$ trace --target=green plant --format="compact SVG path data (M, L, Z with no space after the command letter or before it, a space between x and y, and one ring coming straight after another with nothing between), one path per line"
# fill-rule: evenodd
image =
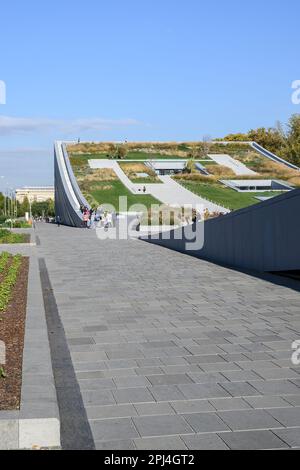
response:
M0 367L0 379L6 378L6 376L7 376L3 367Z
M5 270L7 266L8 262L10 258L10 257L9 253L5 252L3 252L0 257L0 274L2 274Z
M23 256L19 255L14 256L5 278L1 283L0 288L0 311L4 311L7 307L12 295L12 291L17 281L19 271L21 266L22 261L22 257Z
M26 243L29 237L25 234L21 234L13 233L6 229L0 229L0 244L11 244Z

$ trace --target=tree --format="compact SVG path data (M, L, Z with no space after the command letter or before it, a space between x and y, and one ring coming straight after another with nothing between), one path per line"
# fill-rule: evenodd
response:
M256 130L251 130L248 135L248 140L254 141L268 150L276 154L280 153L284 147L286 142L285 141L285 137L281 131L277 128L259 128Z
M53 202L50 198L49 200L42 202L33 202L32 207L32 213L34 217L46 217L50 216L50 217L54 216L54 204Z
M27 197L26 196L21 204L20 203L18 214L21 216L25 216L26 211L28 214L30 211L30 205L29 201Z
M3 194L1 192L0 195L0 215L4 215L5 210L4 207L4 203L5 199Z
M184 172L189 174L193 173L193 172L195 168L195 162L194 158L190 158L186 164L186 166L184 170Z
M117 150L117 156L116 154L117 159L120 159L121 160L126 158L127 154L127 149L126 145L120 145Z
M296 165L300 165L300 114L295 114L291 116L288 124L288 128L286 136L286 143L282 153L283 158Z
M224 139L225 141L234 142L246 142L249 140L249 136L248 134L238 133L236 134L231 134L227 135Z

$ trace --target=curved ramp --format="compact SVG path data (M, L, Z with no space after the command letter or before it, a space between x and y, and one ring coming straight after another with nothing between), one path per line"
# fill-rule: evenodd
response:
M55 142L54 153L55 179L55 207L56 217L59 217L61 224L73 227L82 227L82 215L80 211L80 206L83 205L90 207L82 195L79 188L73 173L67 153L65 144L59 141Z
M299 170L300 171L299 167L285 160L271 152L267 150L263 147L255 142L251 142L253 143L250 143L251 147L262 155L269 159L278 163L283 164L288 167L295 170Z

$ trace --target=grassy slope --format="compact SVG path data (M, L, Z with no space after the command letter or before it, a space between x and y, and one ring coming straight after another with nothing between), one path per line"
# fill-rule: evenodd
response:
M249 193L240 193L232 189L223 187L217 183L213 183L207 184L208 183L190 182L181 182L181 184L189 190L209 200L232 210L235 210L259 203L259 201L255 198L258 196L267 196L278 195L281 193L275 192Z
M134 195L123 185L121 181L111 181L107 182L102 182L97 183L97 189L92 189L91 194L95 200L100 204L112 204L119 212L119 196L127 196L128 200L128 209L135 204L142 204L148 208L150 208L152 204L160 204L156 199L149 195Z
M110 204L114 206L118 212L119 208L119 196L127 196L128 200L128 207L129 207L135 204L142 204L149 208L153 204L160 204L153 196L141 194L137 195L132 194L122 183L116 176L115 180L106 181L105 179L100 181L94 180L88 184L91 188L88 192L81 186L84 185L84 180L77 180L82 191L89 201L89 195L93 197L91 198L100 205L105 204ZM70 159L71 164L76 178L80 177L81 179L88 175L90 171L88 164L88 160L92 157L89 155L81 156L72 156Z

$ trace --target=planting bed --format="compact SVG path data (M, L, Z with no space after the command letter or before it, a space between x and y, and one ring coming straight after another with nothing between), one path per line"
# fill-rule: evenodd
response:
M5 364L0 364L0 411L7 410L15 410L19 409L20 405L22 378L22 368L24 341L27 295L29 259L18 256L12 256L5 253L0 254L0 341L5 344L6 349L5 360Z

